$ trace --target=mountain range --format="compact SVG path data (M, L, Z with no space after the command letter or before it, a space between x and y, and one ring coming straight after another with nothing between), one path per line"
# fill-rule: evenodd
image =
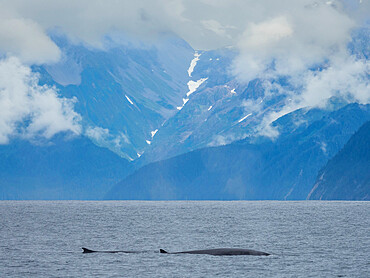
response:
M23 140L13 140L11 144L7 145L0 145L0 167L1 171L0 182L0 199L21 199L25 200L34 199L46 199L50 200L65 199L101 199L107 191L118 181L126 176L133 170L133 166L126 160L107 149L99 147L86 137L72 137L67 134L58 134L51 141L34 143Z
M362 124L370 119L370 105L351 104L332 112L316 110L299 111L285 116L277 121L276 125L285 130L275 142L263 139L259 142L251 144L248 140L242 140L225 146L205 148L144 166L115 186L107 195L106 199L134 199L165 200L169 199L226 200L242 199L255 200L267 199L280 200L294 200L307 198L314 183L318 171L340 150L353 134ZM297 127L295 123L295 119L302 116L316 120Z
M340 154L352 140L351 136L366 122L370 120L370 105L356 103L333 96L324 108L300 108L277 118L272 124L272 128L278 133L277 137L262 136L261 129L267 114L282 107L289 99L291 95L272 91L266 93L266 83L275 86L289 86L284 78L270 80L256 79L245 84L236 78L232 70L232 64L237 54L234 49L229 48L207 51L194 50L187 42L168 33L159 40L151 43L119 35L105 37L101 49L72 41L56 30L50 33L50 37L62 51L61 61L51 65L32 66L32 70L39 73L39 84L55 87L61 97L77 99L74 109L81 117L82 134L78 136L65 133L59 134L48 141L27 141L13 138L8 145L0 145L0 199L7 199L174 199L213 199L220 200L243 199L255 200L266 199L280 200L345 198L342 194L349 191L354 185L348 182L348 187L340 185L334 194L327 178L334 174L338 159L346 160L346 155ZM369 59L368 30L362 29L353 33L353 39L348 48L359 59ZM369 190L364 185L357 195L347 194L348 199L368 199Z

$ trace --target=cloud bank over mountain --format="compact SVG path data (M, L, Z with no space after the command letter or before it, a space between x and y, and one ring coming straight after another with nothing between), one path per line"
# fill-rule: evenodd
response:
M46 37L46 31L52 28L58 27L72 38L86 42L96 46L100 46L102 37L112 31L121 31L144 38L153 37L164 32L172 32L186 40L196 49L212 49L228 46L236 46L245 54L258 55L261 60L266 55L271 56L289 53L292 58L286 62L294 69L300 65L293 61L302 56L302 62L306 62L321 58L331 52L333 47L343 47L343 43L349 39L349 31L355 24L356 15L369 6L368 1L364 1L360 5L353 0L349 14L349 8L340 1L315 1L311 0L293 1L284 0L280 1L266 0L262 1L242 0L217 1L201 0L171 0L117 1L85 0L77 1L16 0L12 1L0 1L2 26L7 22L12 21L20 27L12 30L13 36L28 35L23 37L25 43L32 36L36 39L43 40L44 51L48 48L50 56L59 57L55 47ZM10 51L13 45L2 38L0 48L4 51ZM24 48L34 48L30 45L24 44ZM35 56L39 50L35 49Z
M38 85L38 75L32 72L30 68L21 64L18 58L10 57L0 61L0 144L6 144L11 137L21 137L27 139L32 139L38 137L49 139L56 134L60 132L71 132L75 134L81 134L80 115L73 111L73 107L75 100L73 99L61 98L54 87L44 86Z
M273 137L279 134L270 127L271 122L285 114L303 107L324 107L331 96L340 96L350 101L369 103L368 60L356 59L349 53L347 48L353 29L367 23L368 17L365 11L370 9L370 1L342 0L333 1L321 0L282 1L268 0L259 1L247 0L146 0L141 1L89 0L74 1L70 0L57 1L37 0L32 1L22 0L0 1L0 56L14 56L26 65L55 63L61 58L61 51L49 37L48 32L57 29L64 33L75 43L83 43L96 48L104 49L103 37L109 34L122 32L127 35L148 41L153 41L165 34L174 34L184 39L191 44L193 48L205 50L226 47L234 48L238 53L229 71L242 83L247 83L257 77L265 81L265 94L279 94L288 96L284 105L279 109L266 114L260 134ZM63 128L47 129L46 137L58 130L68 129L77 132L75 122L76 114L71 107L72 100L58 98L55 92L48 94L55 96L55 103L60 105L58 119L64 119ZM281 86L271 81L280 78L286 78L288 86ZM14 60L7 60L1 65L9 67L9 62ZM7 138L11 131L4 132L3 138ZM19 63L16 69L24 70ZM11 124L2 124L10 129ZM34 99L25 105L39 100ZM258 107L257 102L250 105ZM32 106L26 109L32 111ZM1 119L5 123L10 121Z

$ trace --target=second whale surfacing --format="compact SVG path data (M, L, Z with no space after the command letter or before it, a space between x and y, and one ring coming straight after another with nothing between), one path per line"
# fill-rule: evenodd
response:
M250 249L230 248L217 248L219 249L214 249L196 250L177 252L168 252L162 249L160 249L160 253L171 254L205 254L217 256L231 256L242 255L263 256L269 256L270 254L265 252L252 250Z
M82 247L83 251L83 253L143 253L139 251L99 251L93 250L86 248Z

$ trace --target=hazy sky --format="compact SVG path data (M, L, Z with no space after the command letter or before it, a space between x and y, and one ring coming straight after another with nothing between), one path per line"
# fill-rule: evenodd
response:
M173 33L189 42L193 48L205 50L223 47L234 47L239 53L232 66L232 73L242 82L247 82L255 78L269 79L280 75L289 76L293 85L302 89L302 93L293 97L292 101L280 110L266 116L266 125L278 117L295 109L306 106L322 106L327 98L336 94L350 94L349 98L362 103L369 103L369 84L365 74L369 72L369 61L359 61L350 56L346 49L352 29L362 25L369 19L370 9L370 0L246 0L140 0L136 1L108 0L0 0L0 53L13 58L0 61L0 69L23 70L32 64L56 63L61 55L61 50L47 36L48 29L59 28L73 41L87 43L94 47L102 47L101 38L111 32L122 32L141 38L154 39L162 33ZM34 81L36 77L30 73L13 75L14 83L30 84L0 97L0 107L12 101L22 101L29 104L31 113L34 109L44 114L43 106L30 105L29 95L24 90L37 88ZM71 111L71 100L60 99L55 92L50 94L54 96L61 107L59 115L54 115L57 128L51 123L43 123L46 134L63 130L67 127L76 132L76 115L68 116L67 111ZM12 128L27 112L18 113L16 118L0 110L0 144L2 136L4 143ZM308 69L325 61L328 67L320 73L313 73ZM0 84L1 90L10 90L9 84L2 78ZM272 71L270 66L273 61L275 66ZM288 93L282 88L278 89L283 93ZM10 98L13 94L18 94L16 98ZM337 76L341 76L342 80L338 80Z
M329 46L340 45L348 39L350 29L360 21L365 10L369 11L369 0L363 0L361 4L356 1L344 1L353 5L345 5L340 1L298 0L196 0L142 0L138 1L106 0L31 0L0 0L0 48L2 52L10 52L20 57L24 62L39 63L56 61L59 57L60 53L57 47L45 34L48 29L59 27L72 38L79 39L99 47L102 36L112 31L122 31L142 37L154 36L162 32L172 32L185 39L196 49L211 49L226 46L234 46L248 52L258 51L261 56L266 52L273 56L285 46L302 53L307 51L302 47L310 47L309 56L325 55ZM271 54L272 48L276 50ZM283 46L280 41L285 41ZM271 48L265 49L270 44ZM294 40L295 45L291 45Z

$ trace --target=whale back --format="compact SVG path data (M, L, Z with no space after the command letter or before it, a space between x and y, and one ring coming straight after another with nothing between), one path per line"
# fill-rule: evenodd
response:
M263 256L267 256L271 254L265 252L248 249L232 248L217 248L219 249L214 249L194 250L188 251L176 252L170 253L162 249L160 249L160 253L179 254L205 254L219 256L229 256L244 255Z
M164 249L160 249L160 253L165 254L205 254L219 256L228 256L245 255L262 256L266 256L270 255L270 254L263 252L249 249L231 248L220 248L216 249L212 249L196 250L177 252L168 252ZM139 251L97 251L82 247L83 251L83 253L97 253L95 252L104 253L142 253Z
M134 251L120 250L116 251L118 250L112 251L102 251L98 250L100 251L92 250L87 248L81 247L83 249L83 253L126 253L130 254L135 253L144 253L148 251Z

